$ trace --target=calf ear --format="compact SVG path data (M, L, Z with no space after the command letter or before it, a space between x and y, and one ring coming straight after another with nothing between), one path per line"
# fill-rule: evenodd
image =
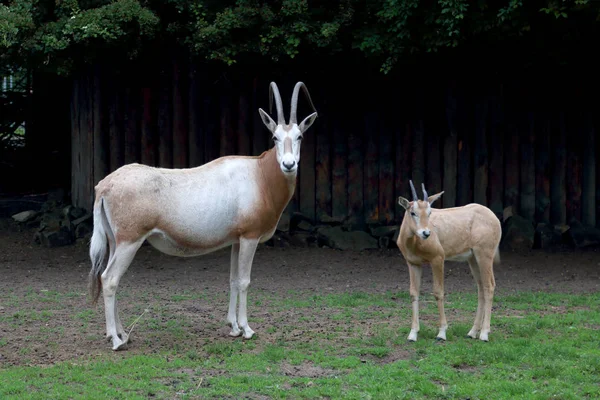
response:
M269 130L270 132L274 133L276 129L277 125L274 121L265 111L260 108L259 109L259 113L264 124Z
M428 201L430 205L431 204L440 198L444 191L441 192L436 194L428 197Z
M408 210L410 207L410 203L406 198L399 196L398 199L398 204L404 208L406 210Z

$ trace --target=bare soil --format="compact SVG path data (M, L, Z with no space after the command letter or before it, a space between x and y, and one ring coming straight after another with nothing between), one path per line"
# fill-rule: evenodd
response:
M126 354L151 354L176 344L179 350L194 351L212 343L224 343L241 339L228 337L229 328L225 324L229 286L229 250L222 250L205 256L182 259L161 254L150 246L143 246L122 280L117 296L124 323L128 325L147 307L163 307L174 318L181 314L193 322L179 338L162 337L160 329L153 334L143 327L131 335L134 341L125 352L111 352L109 343L104 340L104 313L102 304L91 306L87 294L87 275L90 267L87 243L79 242L71 246L49 249L33 243L34 230L18 228L10 219L0 219L0 366L19 365L49 365L62 361L77 362L98 356L122 357ZM283 331L288 339L302 340L302 330L311 329L327 331L330 320L324 312L309 310L311 322L297 324L299 313L293 309L277 312L269 309L269 305L252 303L252 291L266 293L275 298L281 298L293 292L321 294L346 292L395 293L408 291L409 281L406 265L398 250L383 250L359 252L334 250L325 248L276 248L260 245L255 257L249 294L249 317L251 325L260 337L272 339ZM575 293L590 293L600 290L600 248L590 248L579 250L533 251L521 254L502 252L502 264L495 267L497 297L519 291L545 291ZM446 265L446 293L476 290L467 263L450 263ZM289 374L301 376L322 376L330 372L309 366L287 366ZM423 295L431 292L431 272L426 268L423 279ZM387 356L384 363L403 358L405 354L400 351ZM189 295L184 301L172 301L177 294ZM170 318L163 313L158 319L158 324ZM408 327L409 321L398 321Z

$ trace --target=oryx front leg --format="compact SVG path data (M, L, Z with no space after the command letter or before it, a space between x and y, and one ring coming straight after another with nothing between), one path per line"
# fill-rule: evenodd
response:
M239 263L239 251L240 247L239 243L232 244L230 271L230 299L227 320L232 329L230 335L235 337L239 336L243 332L239 329L236 310L239 291L238 275Z
M412 317L411 330L409 334L407 339L413 342L417 340L417 336L420 328L419 321L419 298L422 274L422 266L415 266L408 264L409 268L410 284L410 293L412 308Z
M107 336L112 338L113 350L118 350L127 343L129 339L122 326L119 318L116 303L116 292L121 278L129 266L142 242L119 244L117 247L113 256L109 261L106 269L101 276L105 309Z
M239 328L243 331L243 338L250 339L254 335L254 331L248 326L247 311L247 294L251 279L251 271L253 260L258 243L258 239L241 239L238 260L238 271L237 280L239 300L238 319Z
M436 340L446 340L446 333L448 326L445 314L444 297L444 258L437 258L431 262L433 277L433 294L437 301L439 316L439 331Z

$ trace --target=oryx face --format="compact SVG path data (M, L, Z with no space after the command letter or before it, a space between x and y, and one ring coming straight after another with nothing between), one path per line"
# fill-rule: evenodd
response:
M289 124L286 124L284 119L281 99L276 85L273 81L270 86L270 100L272 99L271 95L275 98L278 117L277 123L263 110L259 108L259 113L265 126L270 130L273 136L274 145L278 162L282 172L286 175L296 175L300 159L301 142L305 131L312 125L317 116L315 111L298 124L296 115L299 90L302 87L313 109L314 107L306 86L301 82L297 83L292 94L290 120Z

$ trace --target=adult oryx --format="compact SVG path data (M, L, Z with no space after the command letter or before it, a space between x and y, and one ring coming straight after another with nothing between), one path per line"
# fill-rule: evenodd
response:
M232 246L230 273L230 301L227 319L231 326L230 335L251 338L254 333L247 321L247 291L250 283L251 269L257 245L272 237L282 213L294 193L303 134L315 121L317 114L306 86L301 81L296 84L292 95L289 124L285 123L281 97L277 85L272 81L269 88L270 111L274 97L277 111L277 123L262 109L258 110L263 122L273 135L274 147L258 156L225 156L198 167L185 169L156 168L135 163L123 166L102 179L95 188L95 199L93 212L94 226L90 247L91 269L89 276L89 290L95 304L102 289L105 308L107 338L112 339L112 350L119 350L129 339L120 321L115 296L120 280L145 240L160 251L170 255L186 257L205 254L228 246ZM300 88L304 91L314 112L299 123L297 121L297 105ZM108 262L104 264L108 247ZM239 310L235 311L239 296Z

